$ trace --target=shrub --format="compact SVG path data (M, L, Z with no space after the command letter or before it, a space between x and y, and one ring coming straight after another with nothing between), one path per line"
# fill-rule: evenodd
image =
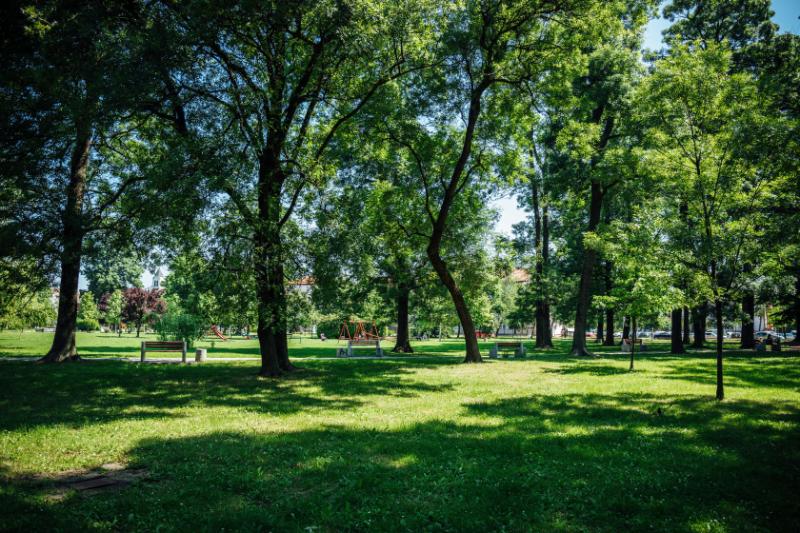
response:
M342 322L342 319L335 319L331 320L324 320L317 324L317 335L324 333L326 337L330 339L334 339L338 338Z
M207 327L205 320L198 316L180 311L164 313L156 323L155 328L159 336L160 340L182 340L186 342L187 347L191 347L195 341L203 336Z
M86 318L82 318L77 320L77 329L81 331L97 331L100 326L98 320L94 319Z
M99 314L97 305L91 292L86 291L80 298L80 301L78 313L78 320L97 323L99 318Z

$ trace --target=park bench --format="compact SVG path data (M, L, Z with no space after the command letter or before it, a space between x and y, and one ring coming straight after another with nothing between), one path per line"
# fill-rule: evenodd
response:
M513 352L516 357L525 357L525 349L522 341L513 341L511 342L508 341L504 342L495 342L489 353L489 358L495 359L499 357L502 351Z
M187 351L185 341L142 341L140 357L141 362L145 362L146 352L148 351L165 352L182 352L182 363L187 363L187 357L186 355Z
M353 339L348 341L347 348L337 348L337 357L353 357L353 348L370 347L374 347L376 352L376 356L383 357L383 351L380 345L380 339Z
M622 352L630 352L632 347L633 342L632 339L623 339L621 347ZM635 342L640 347L639 351L643 351L645 347L643 343L643 339L637 338Z

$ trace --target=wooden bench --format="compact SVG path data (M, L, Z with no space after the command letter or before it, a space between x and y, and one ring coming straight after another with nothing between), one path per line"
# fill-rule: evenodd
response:
M525 352L524 343L521 341L515 341L511 342L505 341L507 342L495 342L489 353L490 359L495 359L499 357L501 351L513 351L515 356L521 358L525 358Z
M376 352L376 356L383 357L383 351L380 345L380 339L354 339L348 341L347 348L337 348L337 357L353 357L353 348L368 347L374 347Z
M140 358L141 362L145 362L146 351L167 352L182 352L182 363L187 363L187 350L185 341L141 341L141 349Z

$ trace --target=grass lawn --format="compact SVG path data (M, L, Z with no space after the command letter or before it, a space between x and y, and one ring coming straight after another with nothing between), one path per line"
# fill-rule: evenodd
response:
M82 358L102 357L139 357L141 340L159 340L155 334L143 334L138 338L133 334L124 334L120 337L113 333L79 332L77 336L78 350ZM0 331L0 357L39 357L46 353L52 341L53 334L30 331ZM205 348L209 358L243 358L247 357L260 358L258 340L232 336L227 342L213 337L205 337L196 343L195 348ZM333 340L322 341L313 338L296 336L289 339L292 358L319 357L335 357L337 347L344 347L346 342ZM411 343L418 348L419 355L463 357L463 342L459 339L446 339ZM653 340L645 339L650 351L669 351L669 340ZM590 349L599 353L618 353L621 348L599 346L589 340ZM147 357L180 358L180 354L154 352ZM493 340L479 341L483 355L487 356ZM536 352L531 339L525 339L527 352ZM729 341L725 345L732 350L739 344L735 341ZM384 349L388 351L394 346L389 342L384 342ZM558 345L566 350L566 341L557 340ZM714 344L708 341L707 349L712 350ZM364 349L363 355L370 355L368 349Z
M714 401L714 359L710 352L673 356L645 352L638 359L636 372L627 372L627 356L607 351L598 359L569 358L566 343L524 360L489 361L481 365L461 365L458 341L415 343L420 355L390 360L299 360L302 370L283 380L256 379L257 361L186 366L89 361L44 367L24 361L0 361L0 530L120 530L431 531L800 531L800 372L797 357L731 353L726 360L727 400ZM92 495L61 488L66 477L108 463L145 470L148 477L123 489ZM82 333L78 340L81 355L137 355L137 339ZM48 334L0 334L0 356L43 354L50 340ZM334 356L335 341L301 340L291 345L292 357ZM211 356L258 356L254 341L216 342Z

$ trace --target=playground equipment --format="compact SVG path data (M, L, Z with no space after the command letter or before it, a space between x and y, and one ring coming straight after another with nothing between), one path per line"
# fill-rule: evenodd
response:
M216 325L212 325L210 329L217 337L224 341L230 340L228 338L221 333L219 329Z
M363 321L353 321L354 330L351 335L350 326L351 322L345 318L341 325L338 340L346 340L350 341L355 340L380 340L381 338L378 333L376 325L373 320L368 331Z
M375 349L375 355L378 357L383 357L384 353L380 343L380 339L353 339L348 341L347 348L337 348L337 357L353 357L354 353L353 350L360 347L373 348Z

